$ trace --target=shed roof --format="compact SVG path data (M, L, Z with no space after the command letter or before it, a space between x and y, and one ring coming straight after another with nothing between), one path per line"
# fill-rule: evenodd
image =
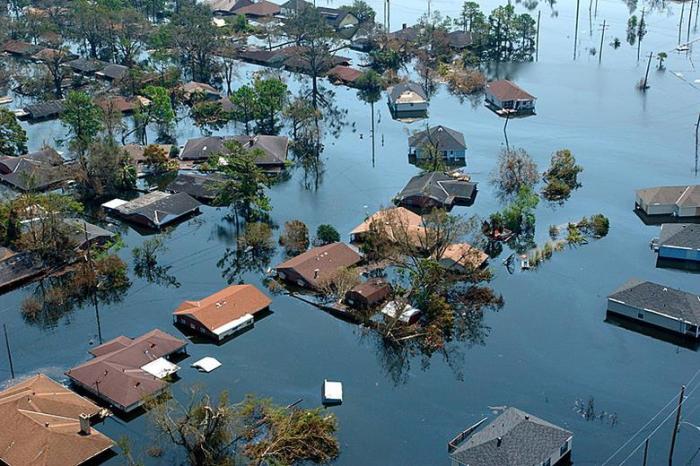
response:
M485 427L471 436L450 455L462 464L467 464L471 466L516 466L540 464L561 447L573 435L569 431L513 407L507 409L500 415Z
M199 301L185 301L172 313L176 315L185 315L199 322L214 334L218 328L247 315L254 315L268 307L271 303L271 299L252 285L245 284L230 286Z
M458 151L465 150L466 146L463 133L452 129L442 125L438 125L423 131L418 132L409 137L409 145L412 147L419 147L423 145L428 144L436 146L439 151L450 151L448 150Z
M681 248L686 248L700 250L700 225L696 224L687 224L673 223L671 224L664 224L661 226L661 230L659 238L659 246L663 246Z
M186 346L187 342L176 338L160 330L155 329L135 339L122 336L94 348L91 352L97 357L65 372L67 376L97 395L122 409L126 409L141 402L143 398L156 393L165 387L166 383L141 369L146 364L179 351Z
M413 82L407 81L398 84L389 89L389 97L391 101L395 103L406 102L423 102L427 101L427 96L422 86Z
M189 195L183 192L171 194L160 191L153 191L127 203L118 206L114 209L122 215L129 217L143 217L152 225L157 227L165 225L197 210L201 204Z
M700 296L655 283L636 279L631 279L610 295L608 299L622 303L634 308L648 310L700 326Z
M366 301L372 302L376 299L385 297L391 290L391 284L380 278L373 278L357 285L350 290L347 294L357 294L362 296L368 300Z
M0 415L3 421L0 431L0 461L11 466L61 466L80 465L113 447L113 441L95 429L91 429L89 434L81 434L79 417L82 413L92 418L100 412L100 408L91 402L42 374L39 374L9 387L0 393Z
M487 83L486 88L487 92L489 92L501 101L509 101L513 100L520 101L529 101L537 99L534 96L528 93L514 83L508 80L498 80Z
M31 119L37 119L52 118L56 117L62 113L64 109L64 103L60 100L52 100L28 105L23 109L28 113Z
M340 269L344 267L349 267L355 265L361 261L361 256L346 244L339 242L313 248L276 266L278 272L287 269L293 270L302 277L310 286L316 286L323 280L330 277Z

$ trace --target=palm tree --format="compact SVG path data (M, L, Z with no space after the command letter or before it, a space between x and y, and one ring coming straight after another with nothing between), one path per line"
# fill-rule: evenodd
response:
M382 77L375 71L370 69L362 74L355 82L358 89L358 97L363 101L370 104L371 110L371 126L372 154L372 161L374 167L375 153L375 119L374 104L381 99L381 94L384 88Z

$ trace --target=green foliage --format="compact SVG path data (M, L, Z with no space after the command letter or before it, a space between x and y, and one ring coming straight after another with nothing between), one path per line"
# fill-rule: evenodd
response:
M137 176L136 169L132 164L127 153L120 148L114 141L108 138L97 139L88 146L83 161L77 169L76 174L79 190L84 198L98 198L112 197L135 188Z
M280 237L280 243L285 249L287 256L295 256L304 252L308 249L310 243L308 227L301 220L292 220L285 223L283 232Z
M83 157L87 149L92 142L103 128L103 113L100 107L96 105L90 95L84 92L78 91L70 91L67 96L64 103L64 109L60 118L63 126L67 128L70 139L70 148L76 152L79 157Z
M322 224L318 226L316 233L316 237L317 241L321 244L328 244L338 242L340 241L340 235L338 231L331 225L327 224Z
M539 202L539 197L530 187L522 186L516 197L501 213L504 226L513 232L517 234L534 231L535 223L535 217L534 210Z
M342 6L338 9L342 10L347 11L355 16L358 20L360 25L373 25L375 21L376 13L368 3L363 0L354 0L351 5Z
M0 109L0 155L13 156L18 156L27 153L27 137L26 133L17 120L15 114L6 109Z
M381 94L384 88L383 81L381 77L375 70L369 69L362 74L355 82L355 85L358 89L357 93L359 98L363 101L367 103L373 104L377 102L381 99Z
M277 78L271 78L265 79L257 78L254 82L253 88L255 93L257 128L258 132L262 134L276 134L278 131L278 116L283 109L287 99L288 90L286 84Z

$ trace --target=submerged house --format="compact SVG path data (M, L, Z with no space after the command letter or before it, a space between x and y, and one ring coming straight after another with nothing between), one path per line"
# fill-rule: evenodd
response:
M570 458L572 445L573 433L518 409L512 407L507 409L495 419L482 428L480 422L461 433L447 445L452 466L553 466L564 463Z
M123 65L110 63L100 70L95 72L95 75L100 78L116 83L120 82L129 72L129 68Z
M700 225L696 224L682 224L671 223L671 224L662 224L659 239L655 243L655 250L657 251L659 259L673 260L678 261L687 261L700 263Z
M198 212L201 204L186 193L179 193L171 194L160 191L154 191L131 201L115 199L101 205L107 212L118 216L130 222L154 229L158 229Z
M700 185L685 185L683 186L665 186L642 189L636 191L636 200L635 209L648 216L672 216L683 218L700 217Z
M12 156L0 156L0 181L16 190L24 192L31 191L44 191L56 188L71 178L70 170L65 166L63 158L53 148L45 148L39 151L16 157Z
M245 284L230 286L199 301L184 301L173 313L175 323L216 341L221 341L241 331L253 326L255 315L267 310L271 303L271 299L252 285Z
M94 358L67 371L66 374L72 383L121 412L128 413L143 405L145 398L156 396L167 389L168 384L164 379L176 373L180 368L167 359L185 352L187 342L156 329L134 339L120 336L90 350Z
M301 287L315 289L326 279L330 278L340 269L355 266L363 259L357 252L345 244L340 242L313 248L280 264L275 267L278 278Z
M355 227L350 233L350 240L352 243L361 242L365 240L373 227L393 241L397 240L399 235L406 235L414 239L424 235L425 230L421 216L403 207L390 207L378 211L371 215L363 222Z
M373 278L357 285L346 292L344 299L345 303L351 307L357 309L366 309L374 307L382 303L391 295L392 289L391 284L380 278Z
M96 405L43 374L39 374L12 385L0 392L0 415L3 421L0 431L0 463L10 466L76 466L86 464L97 464L114 445L112 440L92 427L91 421L102 418L104 410Z
M406 116L424 116L428 110L428 100L427 95L422 87L418 84L411 82L403 82L388 89L388 105L393 115L397 117Z
M289 142L288 138L283 136L258 135L252 136L242 135L233 137L227 136L208 136L189 139L186 143L179 155L180 159L186 161L202 162L208 160L212 155L221 154L226 150L225 143L231 140L239 142L247 150L253 150L260 149L260 156L256 159L256 163L264 172L273 173L282 171L286 166Z
M335 66L327 72L327 76L332 83L338 85L343 85L353 87L358 79L362 76L362 72L359 70L348 66L339 65Z
M700 296L695 294L667 287L653 282L631 279L608 296L608 311L631 320L695 339L700 338Z
M251 20L257 21L269 19L273 18L281 13L280 5L266 0L257 0L256 2L245 5L246 2L238 2L230 12L234 15L242 15Z
M415 157L418 162L429 158L430 154L425 151L429 147L435 148L445 161L450 162L464 162L466 157L466 147L464 135L460 132L441 125L439 125L416 133L409 137L409 155Z
M39 51L42 47L26 42L18 40L14 40L10 39L12 40L8 40L2 44L2 52L18 57L29 57Z
M486 265L489 257L486 253L474 247L467 243L455 243L447 246L439 261L445 267L449 269L454 269L460 272L466 272L480 269Z
M473 37L471 32L459 31L453 31L447 34L449 47L456 51L462 51L466 49L473 44Z
M7 290L27 282L41 275L46 272L46 267L43 261L37 256L29 252L17 252L7 248L0 246L0 291Z
M217 186L223 182L224 178L217 174L210 174L206 175L197 173L179 173L173 181L166 186L166 191L173 193L185 193L202 202L210 202L214 201L218 194Z
M180 85L176 88L186 103L193 103L194 99L208 100L221 100L222 94L209 84L193 81L191 81Z
M84 75L90 76L103 69L109 64L101 60L84 58L81 57L67 62L63 66L70 68L73 72Z
M49 101L41 102L28 105L21 109L14 112L18 119L22 120L37 121L43 121L58 118L64 110L64 104L62 100L51 100Z
M414 176L394 199L395 203L400 206L425 210L436 208L450 209L456 205L472 205L477 193L477 184L441 172L431 172Z
M487 105L491 106L497 113L534 113L536 97L530 94L512 82L507 80L498 80L487 83L485 90L486 101Z

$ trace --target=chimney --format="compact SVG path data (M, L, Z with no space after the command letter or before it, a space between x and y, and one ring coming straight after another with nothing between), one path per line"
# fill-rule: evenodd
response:
M497 447L500 447L502 442L502 437L497 437Z
M407 28L407 23L403 23L402 26L402 30L408 29Z
M318 268L314 270L314 279L317 279L319 275L320 270Z
M80 434L83 435L90 435L91 433L90 417L86 414L82 412L79 416L80 428Z

